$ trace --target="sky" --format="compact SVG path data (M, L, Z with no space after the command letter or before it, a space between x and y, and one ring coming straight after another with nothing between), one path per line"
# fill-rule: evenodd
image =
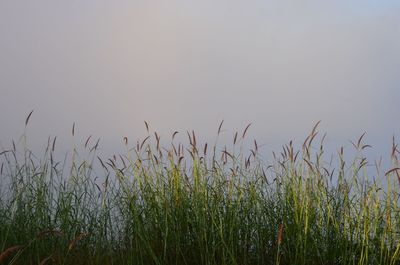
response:
M75 121L78 136L84 140L89 135L101 138L106 149L120 146L124 135L134 140L145 135L144 120L165 139L176 130L182 133L194 129L202 140L214 139L220 122L224 120L225 136L230 139L236 130L242 131L247 124L252 123L249 135L267 148L283 144L292 139L302 141L317 121L321 120L320 130L327 133L331 144L347 145L366 131L366 141L375 147L376 152L388 152L392 135L400 135L399 113L400 107L400 1L378 0L329 1L295 0L264 1L210 0L195 1L179 0L107 1L103 0L69 1L39 0L35 1L1 0L0 8L0 142L3 146L23 134L25 118L34 109L27 132L32 145L44 145L48 136L58 136L67 146L72 125Z

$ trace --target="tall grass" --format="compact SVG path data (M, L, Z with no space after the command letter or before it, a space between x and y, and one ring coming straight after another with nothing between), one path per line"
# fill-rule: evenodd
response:
M366 168L369 164L362 151L370 146L364 144L362 136L354 145L358 155L351 161L344 161L344 149L339 149L336 163L330 164L325 161L323 139L319 137L316 125L298 151L291 142L283 147L280 153L273 153L273 160L268 163L261 158L256 140L253 148L246 152L243 144L248 127L241 133L235 133L231 148L197 143L195 132L188 132L188 144L176 143L175 132L170 143L163 146L159 134L150 132L146 123L148 137L132 145L125 137L126 153L105 159L98 156L98 143L88 138L82 148L82 156L74 148L70 159L55 161L55 139L49 139L47 147L41 157L35 156L22 141L22 148L16 143L0 154L0 264L264 264L386 264L391 265L400 264L400 175L397 146L393 141L392 168L386 169L386 174L372 176Z

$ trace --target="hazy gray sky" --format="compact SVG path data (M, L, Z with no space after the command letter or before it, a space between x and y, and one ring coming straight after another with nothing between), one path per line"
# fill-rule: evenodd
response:
M265 143L304 137L315 122L322 119L321 129L334 139L352 139L367 130L372 142L388 142L393 134L400 135L399 115L400 111L400 1L376 0L313 1L309 0L250 1L220 0L110 1L95 0L75 1L36 1L0 0L0 108L1 140L5 141L22 133L25 117L31 109L35 110L29 130L30 137L42 142L49 135L62 135L69 131L74 120L83 137L93 133L111 143L126 135L135 138L144 134L143 120L147 120L153 128L167 134L175 130L195 129L204 137L214 136L219 123L224 118L227 130L242 129L247 123L253 122L252 135Z

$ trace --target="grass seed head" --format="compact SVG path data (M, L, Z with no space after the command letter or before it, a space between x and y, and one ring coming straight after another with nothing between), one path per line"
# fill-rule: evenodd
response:
M6 261L12 254L22 249L24 247L20 245L16 245L8 248L0 254L0 263L2 263Z

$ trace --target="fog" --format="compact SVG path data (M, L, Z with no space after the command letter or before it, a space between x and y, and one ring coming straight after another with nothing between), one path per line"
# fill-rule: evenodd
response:
M38 147L45 145L48 136L58 136L63 147L68 148L71 142L71 126L75 122L77 138L83 141L90 135L101 139L105 149L113 150L122 146L122 137L126 136L134 141L146 134L143 121L147 121L153 130L157 130L164 140L174 131L195 130L201 139L208 140L215 138L220 121L224 119L224 135L231 140L234 130L242 130L250 122L249 137L258 139L259 143L267 148L278 146L292 139L302 141L317 121L322 120L320 130L328 133L328 140L334 146L349 145L349 141L367 132L365 140L376 148L375 154L389 152L391 137L400 134L400 126L398 122L400 90L400 1L310 1L180 1L176 0L162 1L33 1L1 0L0 5L0 144L5 146L24 132L24 121L30 111L34 110L27 132L31 145Z

